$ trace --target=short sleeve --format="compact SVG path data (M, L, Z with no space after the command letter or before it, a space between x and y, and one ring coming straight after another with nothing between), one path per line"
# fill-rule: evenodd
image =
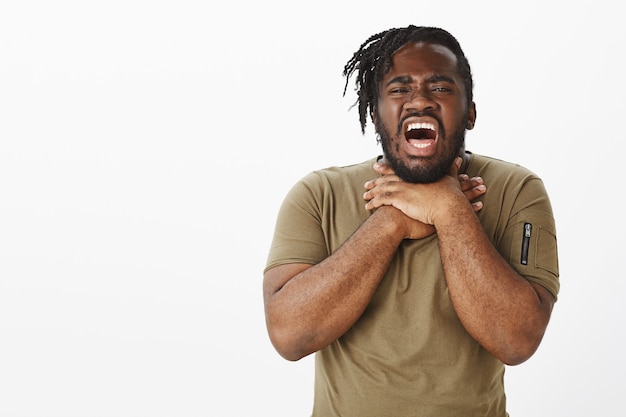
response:
M513 268L527 279L543 286L551 292L556 299L560 288L559 277L557 238L555 222L550 204L542 182L537 178L525 184L521 191L516 203L518 209L510 219L501 244L508 245L508 251L503 247L502 254L508 254L508 259Z
M318 175L311 173L293 186L286 196L279 210L277 218L272 242L266 265L265 271L275 266L290 263L305 263L316 264L328 256L328 252L321 224L320 189Z

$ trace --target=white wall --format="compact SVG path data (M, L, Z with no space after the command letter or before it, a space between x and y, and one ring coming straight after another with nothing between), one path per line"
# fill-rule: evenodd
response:
M531 360L506 372L510 416L591 416L602 406L604 416L620 416L624 383L624 251L623 190L625 63L626 34L617 2L529 1L514 5L502 2L338 1L301 2L261 1L27 1L0 3L0 416L247 416L306 416L310 411L312 396L312 357L293 364L280 359L269 344L264 327L261 279L276 212L288 187L313 168L363 161L378 152L373 135L360 135L352 84L343 99L342 65L369 35L393 26L412 24L442 26L457 36L472 64L476 82L477 126L468 136L468 149L523 164L543 177L552 198L559 236L562 291L542 346Z

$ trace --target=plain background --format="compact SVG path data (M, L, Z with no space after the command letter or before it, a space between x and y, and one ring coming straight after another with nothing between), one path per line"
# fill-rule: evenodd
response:
M308 416L312 400L313 357L293 363L282 360L269 344L265 328L261 289L262 273L278 208L290 185L315 168L359 162L380 152L370 131L361 136L352 83L343 98L342 66L368 36L388 28L410 24L442 26L458 37L473 67L478 124L467 136L467 149L525 165L545 179L557 221L562 291L542 346L527 363L506 369L508 407L512 417L543 416L623 416L625 316L623 169L624 152L626 28L619 3L606 0L585 2L349 1L288 2L272 1L31 1L0 2L0 417L60 416Z

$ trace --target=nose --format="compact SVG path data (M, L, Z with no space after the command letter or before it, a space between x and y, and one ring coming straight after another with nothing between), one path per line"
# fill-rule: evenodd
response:
M426 91L423 89L416 89L404 106L404 110L408 113L413 112L422 112L426 111L433 110L438 106L432 99L428 91Z

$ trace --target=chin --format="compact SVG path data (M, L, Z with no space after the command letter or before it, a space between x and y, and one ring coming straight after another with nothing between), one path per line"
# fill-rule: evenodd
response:
M448 172L455 157L442 160L429 164L417 163L410 166L395 158L389 158L389 161L396 174L403 180L410 183L423 184L432 183L437 181L444 177Z

